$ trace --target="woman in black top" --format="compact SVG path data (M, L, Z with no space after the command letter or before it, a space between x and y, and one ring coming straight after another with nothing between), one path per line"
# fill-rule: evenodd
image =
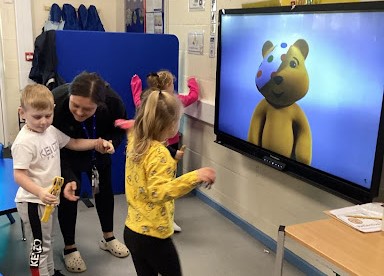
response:
M67 184L61 194L61 202L58 209L59 222L65 245L64 252L64 260L67 270L71 272L82 272L86 270L85 263L76 247L75 238L75 232L77 213L77 203L81 182L81 173L86 172L92 183L96 207L104 237L99 243L100 248L108 251L118 257L125 257L129 255L128 249L114 237L113 228L114 199L111 180L111 158L109 154L101 154L96 151L77 152L66 149L61 149L61 166L62 176ZM107 140L111 140L116 149L125 137L125 132L113 126L116 119L126 118L126 111L122 100L118 94L112 90L106 82L95 73L82 72L69 84L61 85L52 91L55 101L55 105L53 125L72 138L97 138L101 137Z

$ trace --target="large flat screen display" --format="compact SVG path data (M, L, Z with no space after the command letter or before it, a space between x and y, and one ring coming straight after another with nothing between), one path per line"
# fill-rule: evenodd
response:
M284 172L290 173L352 201L369 202L378 194L383 160L383 99L384 77L384 2L368 2L364 3L353 3L246 9L220 10L219 15L217 72L215 115L215 132L218 143L268 164Z

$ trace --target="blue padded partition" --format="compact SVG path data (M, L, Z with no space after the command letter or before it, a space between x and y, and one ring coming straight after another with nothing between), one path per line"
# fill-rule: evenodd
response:
M126 107L128 118L134 118L135 111L130 86L131 77L135 74L139 75L145 86L145 80L148 73L166 69L170 71L177 77L178 73L178 66L179 44L177 37L173 35L157 34L127 33L93 32L94 31L56 31L56 48L58 59L58 73L66 82L70 82L76 75L83 71L96 72L101 75L122 98ZM113 189L115 194L124 193L124 173L125 158L124 151L126 142L123 142L112 157L113 167L112 179L113 181ZM91 194L89 189L86 193ZM176 82L174 87L178 87Z

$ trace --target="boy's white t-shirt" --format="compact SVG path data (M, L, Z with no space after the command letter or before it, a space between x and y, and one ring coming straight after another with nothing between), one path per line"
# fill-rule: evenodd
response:
M13 168L28 170L28 175L34 182L43 187L47 187L52 184L54 177L61 176L60 157L60 149L66 145L71 138L52 125L47 128L45 132L41 133L34 132L28 129L25 124L18 134L11 148L13 161ZM42 204L41 200L36 196L20 187L19 188L16 195L15 202L32 202Z

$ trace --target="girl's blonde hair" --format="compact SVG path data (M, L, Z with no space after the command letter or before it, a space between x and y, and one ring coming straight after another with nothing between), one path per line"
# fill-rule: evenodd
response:
M152 141L160 141L164 138L164 134L172 128L178 125L182 112L182 105L178 98L173 94L153 88L149 88L146 92L148 96L143 100L142 104L137 113L133 130L133 139L134 137L133 147L129 153L128 151L129 158L132 158L134 162L139 162L143 154L145 154L149 148Z
M54 108L54 100L52 92L45 86L40 84L28 84L23 90L21 95L20 102L21 107L25 109L28 106L38 110L42 110L49 109L53 110Z
M166 70L162 70L155 73L150 73L147 77L147 84L149 88L157 88L163 90L164 90L173 83L175 82L175 77L170 71Z

